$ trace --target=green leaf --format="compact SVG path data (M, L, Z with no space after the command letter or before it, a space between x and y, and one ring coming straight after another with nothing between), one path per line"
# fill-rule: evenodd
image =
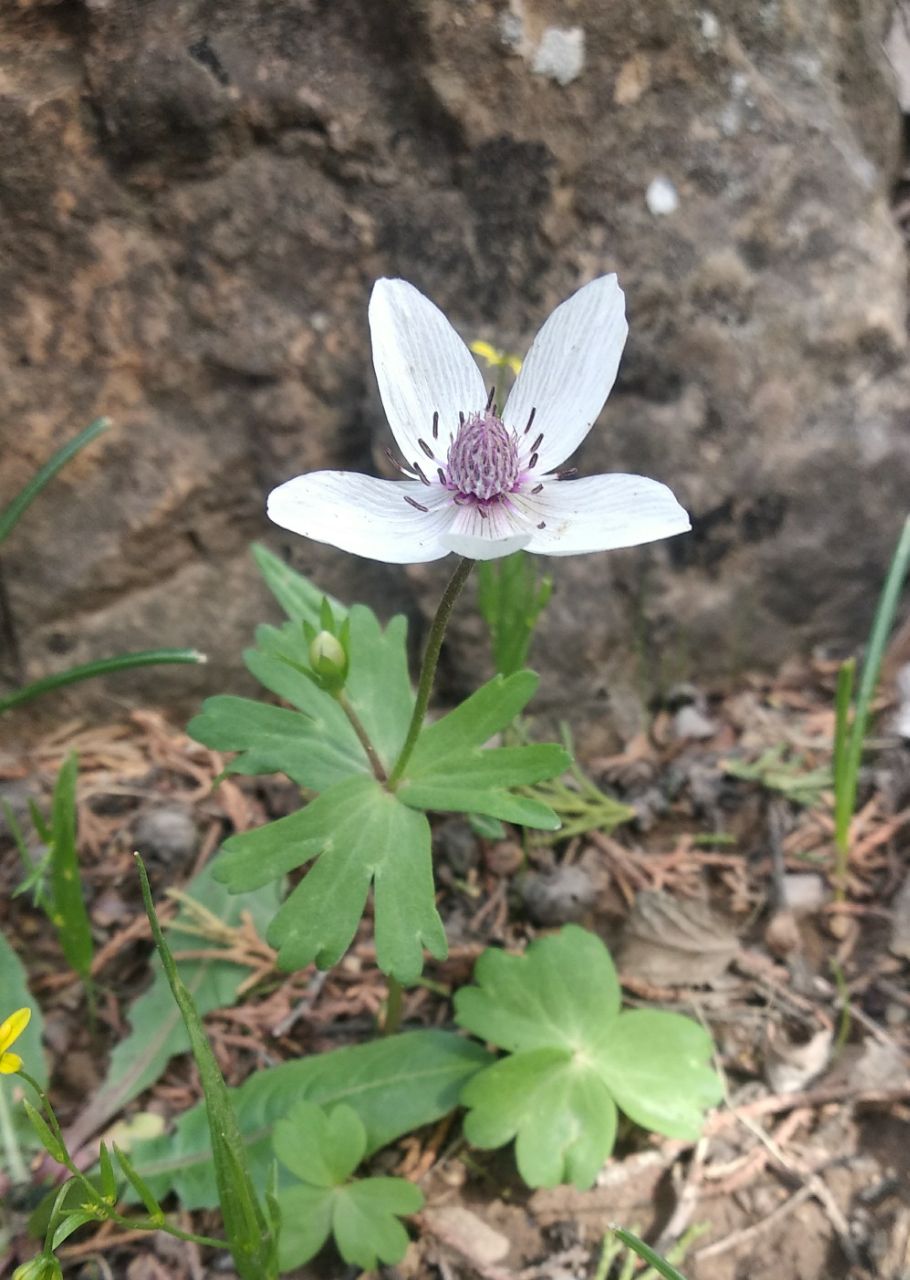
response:
M257 1186L266 1186L272 1161L271 1134L274 1125L301 1097L327 1107L342 1101L357 1111L367 1133L367 1157L411 1130L436 1121L456 1107L462 1085L493 1059L481 1046L450 1031L417 1030L280 1064L254 1073L231 1094ZM204 1110L199 1104L180 1117L171 1135L134 1144L133 1159L138 1172L160 1198L173 1189L186 1209L215 1207L217 1203Z
M497 671L509 676L524 666L536 622L549 600L552 589L552 578L547 576L538 582L534 559L524 552L517 553L494 561L483 561L478 564L478 606L490 630Z
M572 925L531 944L522 956L489 949L477 962L474 986L461 989L454 998L458 1024L512 1054L471 1078L462 1092L462 1102L471 1109L464 1126L468 1140L481 1147L501 1146L515 1136L518 1169L529 1186L550 1186L569 1180L581 1189L591 1186L614 1144L617 1104L633 1120L668 1136L694 1140L700 1132L704 1109L722 1097L721 1082L708 1066L712 1050L711 1038L698 1024L680 1015L653 1010L620 1012L620 988L609 952L595 935Z
M102 417L95 420L60 448L39 470L7 506L0 510L0 544L6 539L30 504L65 465L81 450L111 426L110 419Z
M435 907L429 826L425 817L400 803L373 778L360 776L335 785L298 813L265 827L229 838L216 864L218 877L234 891L256 885L316 858L315 864L279 910L268 931L268 941L279 950L279 964L288 969L302 968L312 962L325 969L338 961L351 942L364 909L371 882L374 887L375 929L378 965L404 984L415 981L423 968L422 946L439 959L447 955L445 932Z
M77 853L76 780L78 764L75 753L70 753L61 768L55 785L52 802L50 854L50 890L52 902L52 920L67 962L80 977L87 988L91 988L91 965L93 953L91 926L84 899Z
M234 696L220 695L205 700L201 713L190 721L187 732L196 740L218 751L235 751L240 754L227 766L227 772L251 775L282 772L299 785L318 792L326 789L354 774L369 774L370 766L366 754L340 708L328 695L322 694L332 708L317 719L292 710ZM275 684L280 674L290 684L295 677L292 669L272 660L276 667ZM322 693L300 673L296 679L317 694ZM261 654L256 660L257 674L266 668Z
M394 616L384 631L374 613L364 605L353 605L347 617L349 667L344 689L346 698L358 718L388 771L401 750L409 726L415 700L408 672L406 634L408 625L403 615ZM300 626L292 622L278 629L266 626L257 629L257 650L246 653L244 662L260 682L307 714L322 717L334 734L332 715L340 718L349 734L354 734L349 722L333 697L316 686L307 673L310 668L309 642ZM282 672L281 665L291 670Z
M536 798L513 795L508 788L530 785L563 772L572 762L564 748L551 744L493 748L483 748L490 737L511 722L537 689L538 677L525 670L507 678L498 675L453 711L422 731L397 793L403 802L417 809L474 813L553 831L561 824L551 808Z
M615 1225L611 1225L608 1230L609 1234L617 1238L629 1249L644 1261L665 1280L685 1280L681 1273L665 1258L659 1254L633 1232Z
M328 1112L314 1102L301 1100L276 1124L273 1135L273 1149L278 1160L301 1180L318 1187L332 1187L344 1183L353 1173L363 1159L367 1144L366 1130L357 1112L347 1105L338 1105Z
M200 1077L207 1113L219 1202L233 1261L241 1280L270 1280L277 1275L277 1243L271 1239L265 1215L252 1182L243 1142L229 1093L190 993L182 979L160 928L144 864L137 856L143 899L158 954L174 999L180 1010Z
M343 1259L369 1271L380 1261L391 1265L402 1259L409 1240L396 1215L416 1212L423 1204L423 1196L413 1184L397 1178L372 1178L350 1183L348 1179L361 1160L366 1144L365 1130L358 1114L347 1105L338 1105L328 1114L312 1102L301 1101L275 1126L274 1143L275 1155L304 1185L278 1190L278 1201L283 1226L278 1248L283 1271L303 1264L319 1250L331 1229Z
M40 1007L29 991L24 967L5 936L0 933L0 1023L20 1008L31 1008L31 1019L11 1049L22 1058L24 1068L42 1087L46 1083L47 1073L42 1045L43 1020ZM0 1074L0 1169L5 1168L14 1181L27 1180L28 1172L22 1156L38 1148L34 1131L19 1100L22 1090L22 1081L15 1075Z
M340 603L317 588L305 577L294 570L261 543L254 543L250 549L267 586L290 619L297 622L307 622L314 627L318 626L323 598L327 598L336 617L343 617L346 611Z
M198 664L207 662L207 656L194 649L164 648L116 655L65 669L39 679L0 699L0 713L32 700L39 696L87 679L151 665Z
M71 1148L75 1150L130 1101L159 1078L171 1057L190 1048L187 1033L159 963L154 962L152 986L132 1004L128 1016L133 1030L113 1049L105 1082L87 1107L83 1108L68 1135ZM177 955L179 972L202 1014L234 1003L239 985L249 976L248 968L220 959L179 960L180 951L205 949L206 941L190 930L198 927L192 911L184 905L169 930L172 946ZM212 862L184 888L186 896L206 908L228 928L239 925L246 912L261 935L281 901L281 885L269 885L243 897L233 896L215 880Z

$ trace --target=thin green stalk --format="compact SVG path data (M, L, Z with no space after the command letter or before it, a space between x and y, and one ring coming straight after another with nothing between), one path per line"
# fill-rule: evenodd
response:
M162 664L198 664L207 662L206 655L194 649L178 649L165 648L118 655L72 667L64 671L44 677L31 683L0 700L0 713L27 702L37 697L70 684L94 677L144 666Z
M54 477L78 452L111 426L110 419L102 417L97 419L59 449L40 469L7 506L0 511L0 544L6 539L27 508Z
M611 1225L609 1231L634 1253L652 1267L659 1275L667 1280L686 1280L677 1269L642 1240L635 1234L619 1226Z
M13 1183L25 1183L28 1178L28 1172L15 1131L9 1104L9 1100L4 1082L0 1079L0 1139L5 1152L9 1171Z
M451 578L440 601L427 641L414 709L406 740L388 780L389 789L393 789L401 779L419 736L428 705L445 631L455 603L475 562L469 559L462 559Z
M403 1008L403 992L400 982L390 973L388 979L388 989L385 1013L382 1026L382 1035L387 1036L395 1034L400 1030Z
M375 747L369 737L364 726L351 705L343 689L338 692L337 700L348 719L367 755L374 774L378 781L382 783L386 783L386 773Z
M835 841L837 856L835 897L837 901L843 901L846 893L847 866L850 825L855 809L859 770L872 703L885 650L910 562L910 515L905 520L880 598L871 632L854 707L854 712L846 748L842 747L839 762L837 748L835 755ZM838 680L838 697L843 697L842 684ZM839 706L840 729L845 731Z

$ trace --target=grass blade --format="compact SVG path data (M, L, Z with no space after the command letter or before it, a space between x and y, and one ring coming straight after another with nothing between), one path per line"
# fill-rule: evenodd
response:
M206 655L194 649L180 649L162 648L117 655L69 668L61 672L38 679L0 700L0 714L40 696L76 682L121 671L145 666L163 664L198 664L207 662Z
M612 1225L609 1230L616 1237L628 1248L648 1264L666 1280L685 1280L681 1273L659 1254L633 1233L621 1227Z
M839 857L837 871L840 895L843 890L850 822L854 811L859 770L867 726L883 657L910 562L910 515L905 520L883 588L872 627L855 703L853 720L846 749L839 772L836 767L835 829Z
M205 1099L219 1199L232 1257L241 1280L273 1280L277 1275L277 1249L251 1179L245 1148L229 1093L189 991L181 978L158 921L144 864L140 856L136 854L144 903L155 943L175 1001L180 1009L200 1076Z
M28 507L60 470L80 451L111 426L110 419L102 417L95 420L55 453L0 513L0 544L6 539Z
M91 1007L93 1003L93 986L91 976L93 949L91 927L84 900L76 845L76 794L77 760L75 753L70 753L62 766L56 782L52 801L50 854L50 882L53 910L51 918L67 961L84 983Z

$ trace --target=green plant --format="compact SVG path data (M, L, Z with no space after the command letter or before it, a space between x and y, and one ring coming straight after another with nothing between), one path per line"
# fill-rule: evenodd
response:
M54 788L49 822L44 819L36 805L31 805L31 815L37 834L46 847L46 854L38 861L33 860L20 827L8 805L3 805L5 817L26 869L26 877L16 892L31 891L35 902L47 915L54 927L66 961L83 982L91 1005L95 1001L91 970L94 949L89 918L86 910L77 852L76 782L78 763L75 753L70 753L61 767Z
M204 655L193 649L164 648L117 655L78 665L34 681L0 698L0 714L67 685L98 676L149 665L198 663L207 661ZM64 466L81 450L110 428L111 424L107 418L98 418L61 447L35 474L4 508L0 508L0 547L9 536L27 509Z
M496 670L505 677L524 668L535 626L552 593L552 576L538 577L533 558L520 551L499 560L482 562L478 565L478 605L490 631Z
M906 517L881 594L867 645L859 687L855 691L856 659L848 659L840 669L837 683L834 758L835 820L835 841L836 857L835 892L837 901L842 902L846 894L847 868L850 846L850 828L855 810L859 774L865 738L882 661L910 562L910 517Z
M351 1177L363 1159L367 1146L366 1130L356 1111L343 1103L326 1112L313 1102L299 1101L275 1127L272 1140L275 1156L295 1181L279 1189L276 1196L283 1226L280 1247L281 1270L289 1270L310 1260L332 1234L344 1261L370 1271L380 1262L391 1265L402 1261L409 1239L398 1217L416 1212L424 1205L420 1189L400 1177L369 1177L355 1180Z
M508 1055L480 1072L463 1088L461 1100L469 1109L464 1133L477 1147L498 1147L515 1138L518 1169L527 1185L541 1188L569 1180L582 1189L590 1187L614 1145L618 1107L640 1125L672 1137L694 1140L700 1132L704 1109L722 1098L722 1083L708 1065L713 1048L708 1034L692 1019L656 1010L620 1011L620 987L609 952L596 936L571 924L557 934L535 941L522 956L487 950L475 968L476 985L459 989L455 998L457 1023L475 1035L508 1051Z

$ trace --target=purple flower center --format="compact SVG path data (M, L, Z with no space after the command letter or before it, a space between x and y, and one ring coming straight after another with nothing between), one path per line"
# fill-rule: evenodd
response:
M489 411L474 413L461 424L449 447L447 456L446 483L461 495L483 501L494 499L515 489L520 473L517 438L496 415Z

